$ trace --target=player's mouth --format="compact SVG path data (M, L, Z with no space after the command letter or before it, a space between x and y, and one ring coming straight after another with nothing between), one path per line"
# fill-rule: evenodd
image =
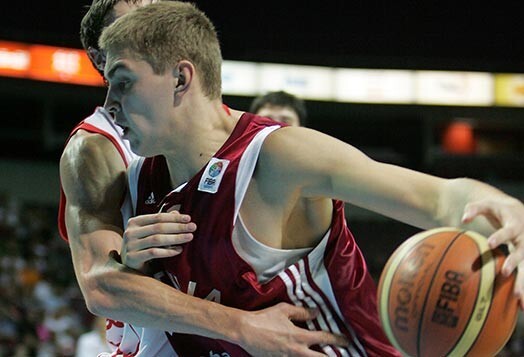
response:
M127 137L129 133L129 128L120 124L117 124L122 130L123 137Z

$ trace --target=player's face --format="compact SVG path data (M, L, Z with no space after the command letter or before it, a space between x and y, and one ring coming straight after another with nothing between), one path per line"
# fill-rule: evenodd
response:
M269 105L265 105L259 109L259 110L256 114L261 116L268 117L276 121L281 122L288 124L292 126L300 126L300 122L299 118L297 114L294 110L289 107L283 106Z
M167 70L165 74L155 74L152 67L146 61L133 59L129 56L118 54L114 55L108 53L105 75L109 83L108 91L105 105L106 109L114 115L116 123L124 129L124 138L128 139L134 152L142 156L152 156L160 154L164 143L172 141L174 132L170 120L173 116L175 82L171 71Z

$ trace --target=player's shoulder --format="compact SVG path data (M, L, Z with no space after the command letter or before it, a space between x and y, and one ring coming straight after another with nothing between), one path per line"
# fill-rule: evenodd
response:
M296 154L296 147L297 143L300 143L307 139L310 134L310 130L302 127L284 126L270 133L264 141L262 148L261 154L265 156L277 158L284 158L290 155L292 156Z
M78 177L80 179L87 177L91 177L96 172L97 177L105 176L112 177L126 171L126 165L114 144L107 138L103 135L82 130L78 130L69 140L64 149L60 159L60 173L61 177L68 176Z
M91 160L97 158L110 158L114 155L121 161L118 151L113 142L105 136L101 134L79 129L69 139L64 149L62 157L68 157L72 156L89 158Z
M320 166L324 167L327 165L322 161L328 159L324 153L328 151L333 142L326 139L326 135L312 129L302 127L288 126L273 131L265 140L261 149L257 165L257 178L267 178L269 186L274 179L274 176L290 179L295 176L305 178L312 172L318 172Z
M61 156L59 168L61 185L69 201L78 203L83 207L100 207L104 204L99 199L113 195L120 195L119 187L125 187L125 176L126 166L117 149L107 138L102 135L81 130L73 135L67 144Z

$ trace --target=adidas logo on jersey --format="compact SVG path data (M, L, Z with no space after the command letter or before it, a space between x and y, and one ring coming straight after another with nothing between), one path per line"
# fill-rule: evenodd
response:
M145 204L148 205L156 204L156 202L155 197L153 192L151 192L149 196L145 201Z

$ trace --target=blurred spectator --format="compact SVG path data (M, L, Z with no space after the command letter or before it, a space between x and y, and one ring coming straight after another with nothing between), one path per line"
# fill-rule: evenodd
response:
M304 101L293 95L283 91L276 91L274 92L270 92L254 99L250 107L249 112L262 116L271 118L276 121L285 123L294 126L306 126L307 111Z
M94 317L91 331L85 333L80 336L78 340L76 350L75 357L90 357L97 356L99 353L111 351L111 348L107 345L105 336L106 328L106 319L101 317Z
M0 356L74 356L78 336L88 328L85 322L88 313L83 302L73 274L73 269L67 245L57 238L55 217L57 208L28 204L0 193L0 292Z

